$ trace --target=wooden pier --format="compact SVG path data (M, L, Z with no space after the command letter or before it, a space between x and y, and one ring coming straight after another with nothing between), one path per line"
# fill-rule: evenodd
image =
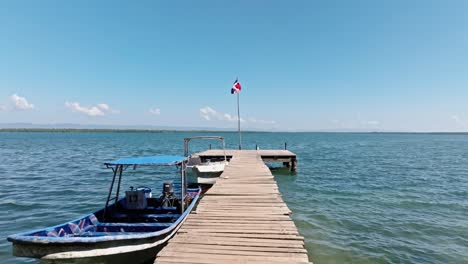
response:
M297 159L295 154L288 150L256 150L255 152L261 157L264 162L282 162L286 166L292 170L290 171L295 171L297 164ZM200 157L202 161L209 160L207 159L214 160L219 160L224 158L224 150L214 149L213 150L209 150L201 152L196 154ZM239 153L239 150L225 150L228 160L232 158L235 153ZM243 153L244 151L240 152Z
M205 195L201 200L195 212L191 213L186 221L178 232L158 254L155 263L161 264L168 263L303 263L309 263L307 252L304 247L304 239L299 234L290 216L291 212L283 200L273 176L262 160L261 152L254 150L242 150L240 151L230 151L231 160L218 181Z

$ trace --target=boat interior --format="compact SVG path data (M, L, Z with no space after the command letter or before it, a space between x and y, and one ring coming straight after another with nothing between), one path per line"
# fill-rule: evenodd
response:
M157 198L147 197L149 193L142 190L131 190L126 192L126 197L122 198L118 202L85 217L64 224L35 231L24 235L38 237L42 236L49 237L86 237L113 236L133 234L153 232L159 231L169 227L181 217L181 199L169 193L164 194ZM195 189L189 189L186 203L188 207L195 196L199 194L199 188Z
M128 199L123 197L117 204L109 206L106 211L104 209L97 212L95 214L99 221L103 223L115 223L119 222L132 223L152 223L156 222L158 223L163 222L170 223L175 221L180 215L181 209L181 201L177 198L170 198L164 202L164 198L146 198L146 205L138 208L129 208L126 206Z

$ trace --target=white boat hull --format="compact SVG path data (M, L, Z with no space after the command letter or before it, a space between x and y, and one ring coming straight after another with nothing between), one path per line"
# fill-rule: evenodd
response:
M188 174L187 180L189 184L215 184L217 180L223 171L228 162L221 161L223 162L212 162L199 164L195 165L191 165L187 166L187 170Z
M68 251L48 254L40 258L41 263L56 264L63 263L84 264L88 263L99 264L124 263L135 263L144 262L155 257L156 255L165 244L170 237L169 235L166 239L150 243L131 246L112 246L108 248L98 249L85 249L79 250L77 246L70 247ZM31 254L31 251L38 251L36 250L45 251L36 245L30 248L23 247L20 253L17 249L13 252L18 256Z

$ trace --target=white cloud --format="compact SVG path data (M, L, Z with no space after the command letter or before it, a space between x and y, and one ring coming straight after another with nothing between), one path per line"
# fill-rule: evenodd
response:
M0 111L6 111L7 107L3 105L0 105Z
M276 124L276 121L272 120L265 120L253 118L248 118L248 121L249 123L262 124L268 125L269 124L271 125Z
M214 117L218 115L218 114L215 110L208 106L203 108L202 108L198 111L200 111L200 114L205 120L210 121L212 117Z
M65 106L75 112L77 112L85 114L89 116L103 116L109 113L118 113L118 111L114 110L113 110L106 104L102 103L95 106L90 106L88 107L82 106L77 102L67 102L69 101L65 102Z
M151 108L147 111L151 114L154 115L160 115L160 111L161 112L159 108Z
M97 107L103 111L109 111L110 109L110 107L106 104L100 103L102 104L98 104Z
M200 115L202 118L208 121L216 120L223 121L232 122L236 122L238 121L238 117L234 115L227 113L223 113L219 112L212 108L208 106L207 106L200 109L199 108ZM243 123L260 124L276 124L276 122L275 121L265 120L259 120L255 118L249 118L245 119L241 117L239 121Z
M34 105L28 102L26 98L24 97L19 96L16 94L12 94L14 95L10 96L10 99L13 103L14 104L14 108L18 110L29 110L34 108Z
M227 113L224 113L223 116L223 120L230 121L237 121L237 117L235 117Z
M208 121L215 120L233 122L237 122L238 118L228 113L221 113L208 106L205 107L200 109L199 109L201 117ZM245 121L241 117L241 122Z

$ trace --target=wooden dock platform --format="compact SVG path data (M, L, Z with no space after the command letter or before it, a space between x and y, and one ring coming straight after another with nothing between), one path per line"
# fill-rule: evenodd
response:
M191 213L179 231L157 255L155 262L159 264L182 263L309 263L307 252L304 247L304 239L299 234L297 229L289 216L291 212L283 200L273 176L262 160L260 152L253 150L231 151L232 159L217 182L205 195L201 200L195 212Z
M282 162L286 166L292 170L290 171L295 171L297 164L297 159L295 154L288 150L255 150L256 153L261 157L264 162ZM211 150L204 151L196 154L203 160L211 159L218 160L224 158L224 151L219 149L213 149ZM238 153L238 150L225 150L226 155L229 160L233 157L234 153Z

